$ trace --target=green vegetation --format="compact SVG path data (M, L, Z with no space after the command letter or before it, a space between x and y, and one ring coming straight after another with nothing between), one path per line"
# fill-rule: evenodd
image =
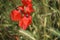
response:
M33 17L32 22L31 26L30 24L27 30L23 30L18 26L18 22L11 21L10 16L11 10L15 9L16 7L22 5L21 2L21 0L0 0L0 40L60 40L60 0L32 0L34 10L36 11L32 13L32 19Z

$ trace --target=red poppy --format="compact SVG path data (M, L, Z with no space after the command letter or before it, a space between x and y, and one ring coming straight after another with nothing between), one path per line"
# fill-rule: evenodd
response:
M23 6L18 6L17 9L13 10L12 11L10 15L12 20L15 21L19 21L19 25L22 29L26 30L28 27L32 22L32 16L29 15L34 11L34 10L32 6L32 0L22 0L22 2Z
M32 22L32 17L30 16L24 16L20 22L19 20L19 25L22 29L26 30L28 27Z
M26 5L31 4L32 0L22 0L22 4L26 6Z
M17 10L12 10L11 15L10 13L11 20L16 21L22 20L21 19L22 17L20 12Z

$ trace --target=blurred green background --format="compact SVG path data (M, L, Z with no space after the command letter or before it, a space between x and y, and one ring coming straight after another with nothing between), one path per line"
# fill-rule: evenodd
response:
M32 16L32 24L30 25L29 26L27 30L23 30L18 26L18 22L15 22L11 21L10 16L11 11L17 7L21 5L22 5L21 0L0 0L0 40L60 40L60 0L32 0L33 7L35 11L36 12L33 12L31 16Z

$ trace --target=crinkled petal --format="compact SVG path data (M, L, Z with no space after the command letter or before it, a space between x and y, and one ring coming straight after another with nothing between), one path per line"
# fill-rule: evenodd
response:
M32 17L30 16L28 17L24 16L22 20L19 22L19 26L23 29L26 30L28 27L32 22Z
M26 6L26 5L31 4L32 0L22 0L22 4Z
M34 11L32 7L26 6L28 7L24 7L24 10L26 14L30 14Z
M12 10L11 15L10 13L11 20L16 21L17 21L21 20L21 16L22 17L20 12L16 10Z

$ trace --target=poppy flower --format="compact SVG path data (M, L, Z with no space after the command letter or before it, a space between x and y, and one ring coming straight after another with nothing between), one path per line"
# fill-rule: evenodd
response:
M22 29L26 30L28 27L32 22L32 17L30 16L24 16L20 22L19 20L19 25Z
M11 20L16 21L22 20L21 19L22 17L20 12L19 11L15 9L16 10L12 10L11 15L10 13Z
M27 5L31 4L32 0L22 0L22 4L26 6Z
M23 6L18 6L16 9L12 10L10 16L12 21L18 21L19 22L19 26L23 29L26 30L28 27L32 22L32 16L30 15L34 10L32 6L32 0L22 0L22 2Z

